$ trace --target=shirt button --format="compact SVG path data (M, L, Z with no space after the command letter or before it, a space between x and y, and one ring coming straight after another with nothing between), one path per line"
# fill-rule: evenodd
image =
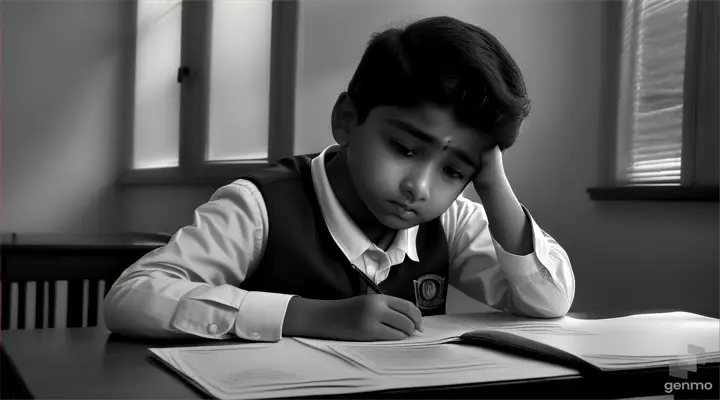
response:
M218 328L216 324L212 323L210 324L209 324L207 329L209 334L213 335L217 333Z

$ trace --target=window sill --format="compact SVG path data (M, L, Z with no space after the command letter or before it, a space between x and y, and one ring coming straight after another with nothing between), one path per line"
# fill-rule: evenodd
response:
M628 186L608 187L588 188L587 191L591 200L598 201L662 201L685 202L689 201L698 202L718 202L719 194L719 186L668 186L660 185L654 186L648 185L646 186Z
M194 174L183 173L179 168L170 168L139 170L131 170L124 173L119 177L118 182L119 186L196 186L219 187L229 184L247 173L258 169L267 166L267 163L246 163L248 164L231 165L219 165L208 168Z

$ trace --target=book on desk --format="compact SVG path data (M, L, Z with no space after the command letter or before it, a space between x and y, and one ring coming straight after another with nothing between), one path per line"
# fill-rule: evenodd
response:
M667 368L668 375L694 369L697 364L720 363L720 320L685 312L671 312L595 320L588 320L566 317L555 319L530 319L502 313L462 314L427 317L423 319L424 332L401 341L369 342L351 342L302 338L286 338L276 343L249 343L214 346L150 349L155 356L191 383L212 396L221 399L269 398L330 395L430 386L456 385L486 382L557 377L578 374L596 374L647 368Z

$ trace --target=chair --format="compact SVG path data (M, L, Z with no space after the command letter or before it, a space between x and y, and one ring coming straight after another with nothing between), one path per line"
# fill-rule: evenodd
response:
M5 234L0 245L0 273L2 301L1 329L20 329L68 327L97 326L103 299L114 282L124 270L148 252L167 243L171 236L164 233L125 233L114 235L69 235ZM66 288L67 296L59 296ZM35 305L31 310L28 305L34 301Z

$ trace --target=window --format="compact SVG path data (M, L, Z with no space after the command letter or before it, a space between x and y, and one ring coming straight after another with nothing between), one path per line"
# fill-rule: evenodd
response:
M619 137L617 178L620 182L633 184L656 183L679 184L681 180L681 172L683 120L683 85L684 79L688 0L634 0L626 2L623 17L623 36L621 88L627 88L620 93L618 127Z
M137 4L137 34L135 64L135 98L133 110L134 115L132 132L133 136L132 167L136 169L148 169L174 167L179 165L180 86L176 81L175 75L181 58L180 40L182 24L182 4L180 0L158 1L146 1L140 0Z
M610 20L617 35L616 48L609 50L619 54L615 79L617 90L616 96L612 96L616 116L615 139L609 149L614 157L610 157L605 186L621 190L589 189L591 197L598 199L614 198L609 194L626 193L620 199L629 199L640 193L646 193L645 198L663 198L672 193L685 193L668 197L687 198L717 199L718 169L718 113L720 106L718 55L720 31L720 8L716 2L689 0L624 0L620 2L609 2L608 7L613 7Z
M240 1L216 0L214 4L211 31L209 99L208 132L207 149L204 159L211 162L216 161L265 160L268 156L269 95L270 84L271 10L271 0Z
M132 134L127 146L127 165L121 181L129 183L197 183L213 185L230 181L243 172L293 154L293 132L294 85L297 17L297 0L257 0L247 1L225 0L200 1L188 0L135 0L132 20L135 36L129 50L133 59Z

